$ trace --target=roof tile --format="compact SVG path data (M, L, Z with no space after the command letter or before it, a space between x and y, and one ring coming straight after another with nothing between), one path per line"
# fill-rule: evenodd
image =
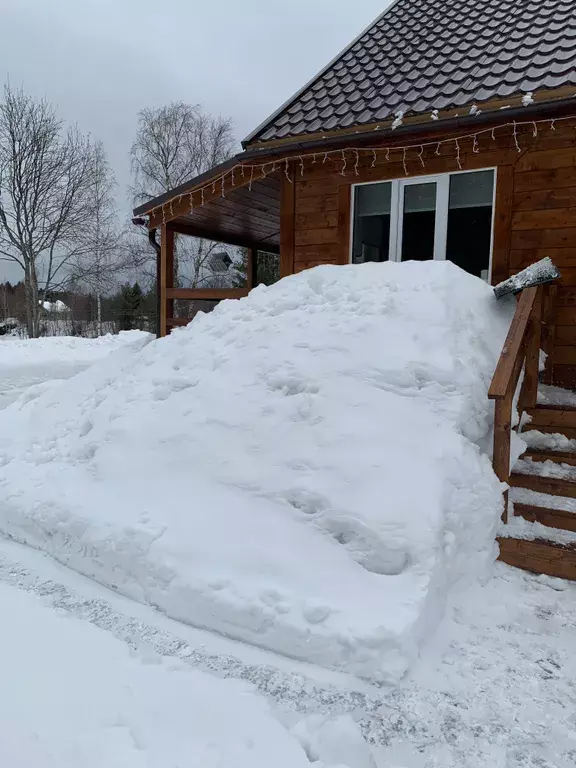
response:
M398 0L357 40L250 138L254 141L263 141L371 123L387 119L400 108L411 114L460 106L468 103L567 85L576 85L576 0L452 0L447 8L446 0Z

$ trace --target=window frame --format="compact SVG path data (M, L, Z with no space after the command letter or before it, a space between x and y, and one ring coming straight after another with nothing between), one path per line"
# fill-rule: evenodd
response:
M450 178L456 175L492 171L494 175L488 275L488 282L492 280L496 195L498 170L497 165L475 169L452 171L446 173L401 177L356 183L351 185L350 226L350 237L348 253L348 263L353 263L353 259L356 189L362 186L391 183L391 211L388 261L401 262L404 195L405 188L410 185L430 183L436 183L436 210L434 248L434 260L446 260L446 254L449 202Z

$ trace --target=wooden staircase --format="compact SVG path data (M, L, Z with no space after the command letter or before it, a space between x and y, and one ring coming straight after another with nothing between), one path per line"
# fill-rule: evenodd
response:
M534 572L567 579L576 580L576 439L573 450L556 450L552 448L529 447L513 468L509 479L511 508L515 517L536 525L537 532L533 539L523 539L516 537L500 537L500 559L508 564ZM525 426L525 437L529 442L534 431L539 433L538 446L546 440L546 434L563 435L571 439L576 438L576 407L539 405L527 411L533 420ZM546 537L546 529L550 529L550 535Z
M495 401L494 468L500 479L509 485L510 491L506 493L502 532L498 538L501 561L532 572L576 581L576 395L566 392L567 405L538 404L539 356L541 345L546 339L546 303L550 296L547 285L523 290L488 396ZM525 377L518 398L518 408L523 426L521 434L528 444L527 450L510 470L511 434L515 399L522 369Z

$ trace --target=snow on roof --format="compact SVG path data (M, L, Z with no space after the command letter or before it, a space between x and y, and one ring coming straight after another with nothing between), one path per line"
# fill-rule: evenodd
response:
M40 302L43 309L49 312L65 312L69 310L65 303L60 300L55 301L57 302L43 301Z
M4 481L0 487L0 531L46 551L69 566L139 600L156 605L172 617L295 657L380 681L397 681L416 658L419 644L439 620L448 591L460 578L476 578L495 558L494 532L501 514L502 490L483 449L492 426L487 390L516 304L512 298L496 302L491 287L447 262L430 261L319 267L254 290L246 299L225 302L168 337L133 350L126 347L59 386L0 413L0 457Z

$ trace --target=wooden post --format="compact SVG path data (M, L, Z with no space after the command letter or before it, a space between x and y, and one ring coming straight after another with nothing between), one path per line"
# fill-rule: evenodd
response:
M348 264L350 261L350 236L351 214L350 210L352 194L350 184L341 184L338 188L338 231L337 264Z
M509 258L510 254L510 244L512 228L514 182L514 167L510 165L500 165L497 172L494 218L492 268L491 285L496 285L510 276Z
M511 417L513 397L513 389L503 398L495 400L494 433L493 460L493 466L496 474L501 482L508 483L510 478L511 434ZM507 523L508 519L507 505L508 497L507 492L504 497L504 509L502 517L503 522Z
M258 251L254 248L247 248L246 288L249 290L257 286L257 261Z
M556 333L556 315L558 288L557 284L546 284L544 288L542 316L542 346L548 357L543 375L543 383L549 385L553 384L553 367L552 358Z
M167 298L167 290L174 287L174 232L164 223L161 228L160 278L159 292L160 298L160 319L159 336L163 337L167 335L168 331L167 319L173 317L173 300Z
M543 289L541 285L537 291L526 333L526 351L524 371L524 378L519 406L520 414L527 408L532 408L536 407L539 378L539 365L542 329L542 303Z
M294 161L288 161L286 168L286 173L282 173L280 209L280 276L281 278L294 273L295 261L295 192L296 182Z

